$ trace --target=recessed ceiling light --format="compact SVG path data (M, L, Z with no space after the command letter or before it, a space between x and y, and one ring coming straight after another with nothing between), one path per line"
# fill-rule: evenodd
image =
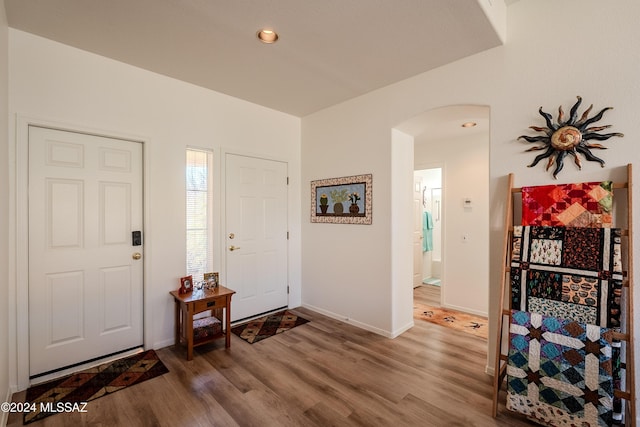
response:
M461 125L461 126L465 128L474 127L478 124L475 122L466 122Z
M275 43L278 39L279 37L277 33L273 30L269 29L260 29L256 34L258 39L264 43L269 44Z

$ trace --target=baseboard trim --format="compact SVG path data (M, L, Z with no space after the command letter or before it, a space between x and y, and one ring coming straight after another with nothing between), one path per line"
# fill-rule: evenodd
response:
M489 365L485 365L485 373L488 375L493 377L494 375L495 369L494 367L490 367Z
M401 335L405 332L412 328L415 324L413 320L410 321L410 322L403 327L398 329L394 331L391 338L395 338Z
M175 344L175 338L169 338L164 340L158 341L153 344L152 349L159 349L172 346Z
M441 304L442 308L443 308L470 314L486 318L488 318L488 314L486 312L470 309L469 308L455 305L445 304Z
M332 312L312 305L306 304L302 304L302 308L303 307L336 320L352 325L388 338L395 338L396 335L390 331L384 330L374 326L352 319L348 316Z
M9 412L7 411L0 411L0 426L6 426L8 422L8 418ZM2 402L11 402L12 394L13 394L12 389L10 386L7 390L6 396Z

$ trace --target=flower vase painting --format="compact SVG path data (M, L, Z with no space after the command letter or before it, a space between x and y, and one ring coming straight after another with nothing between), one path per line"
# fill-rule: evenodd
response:
M311 181L311 222L358 224L372 224L372 214L372 174L352 176Z

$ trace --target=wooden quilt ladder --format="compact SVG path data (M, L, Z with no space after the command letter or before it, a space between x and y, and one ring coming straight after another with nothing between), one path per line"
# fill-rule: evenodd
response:
M632 164L626 166L627 182L613 183L613 193L626 193L622 200L626 200L626 212L617 212L614 195L614 218L621 222L626 221L626 227L613 224L617 228L622 229L623 242L627 241L622 251L623 283L623 290L621 304L623 318L621 318L622 328L620 333L614 333L614 338L626 343L626 352L622 362L626 364L626 379L625 390L614 390L614 396L626 401L624 418L625 426L635 427L636 420L634 353L633 310L633 246L632 187ZM503 271L501 278L499 301L499 312L497 326L497 338L495 344L495 355L493 390L493 403L492 414L495 418L498 413L499 392L504 382L507 370L509 327L511 320L512 297L511 292L511 250L514 226L520 224L520 219L514 217L514 198L522 195L522 188L514 188L514 173L508 175L508 186L502 257L503 263Z

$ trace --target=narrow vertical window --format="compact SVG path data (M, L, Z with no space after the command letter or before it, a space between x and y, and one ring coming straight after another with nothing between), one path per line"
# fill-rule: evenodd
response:
M212 153L207 151L192 149L187 149L186 154L186 271L187 275L193 275L194 280L202 280L205 272L212 271L212 164Z

